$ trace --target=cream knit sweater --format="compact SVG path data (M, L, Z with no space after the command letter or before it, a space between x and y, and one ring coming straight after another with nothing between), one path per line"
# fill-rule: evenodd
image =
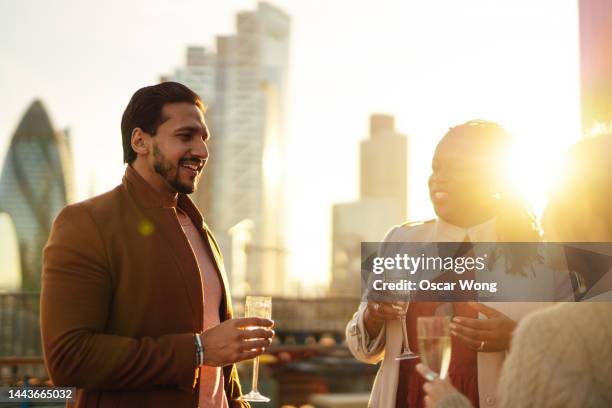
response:
M612 407L612 303L599 303L572 303L560 304L537 312L527 317L519 324L512 343L511 350L504 364L499 385L500 408L551 407ZM437 408L466 408L471 406L470 402L460 394L456 393L445 398L437 404Z

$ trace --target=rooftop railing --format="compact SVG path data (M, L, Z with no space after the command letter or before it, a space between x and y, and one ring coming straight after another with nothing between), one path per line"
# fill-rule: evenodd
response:
M273 353L287 351L294 353L316 353L327 346L341 347L344 337L344 328L359 304L359 299L334 297L300 299L290 298L274 297L272 312L278 339L268 352ZM22 292L0 293L0 386L15 385L23 381L44 382L48 380L43 358L39 319L39 292ZM233 298L235 316L243 316L244 298Z

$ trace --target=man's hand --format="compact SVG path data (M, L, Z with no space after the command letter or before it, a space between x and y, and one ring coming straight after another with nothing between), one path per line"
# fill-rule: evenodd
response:
M467 304L479 312L485 315L488 319L478 319L463 317L454 317L451 326L451 333L462 341L470 348L477 351L495 352L508 350L513 332L517 324L507 316L497 310L476 302L470 302Z
M247 318L237 318L228 320L210 329L203 332L200 336L204 349L204 365L213 366L225 366L239 361L251 359L262 354L271 343L274 331L271 329L274 323L272 320L255 317L249 317Z

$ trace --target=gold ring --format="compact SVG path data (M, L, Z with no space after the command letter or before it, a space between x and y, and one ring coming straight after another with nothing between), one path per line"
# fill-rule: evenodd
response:
M378 312L380 308L380 304L379 303L375 303L374 306L374 310Z

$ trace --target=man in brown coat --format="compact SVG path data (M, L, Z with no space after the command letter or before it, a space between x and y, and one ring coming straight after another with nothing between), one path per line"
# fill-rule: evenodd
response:
M45 359L52 381L58 386L77 386L77 407L225 407L249 405L236 400L241 391L234 363L260 355L271 342L273 322L267 319L232 317L231 301L219 248L198 210L187 195L195 190L199 176L208 158L207 142L209 135L204 119L204 106L199 97L185 86L169 82L140 89L131 98L122 118L124 161L128 164L122 184L107 193L64 208L55 221L44 254L41 301L41 327ZM254 330L244 330L251 326L259 326Z

